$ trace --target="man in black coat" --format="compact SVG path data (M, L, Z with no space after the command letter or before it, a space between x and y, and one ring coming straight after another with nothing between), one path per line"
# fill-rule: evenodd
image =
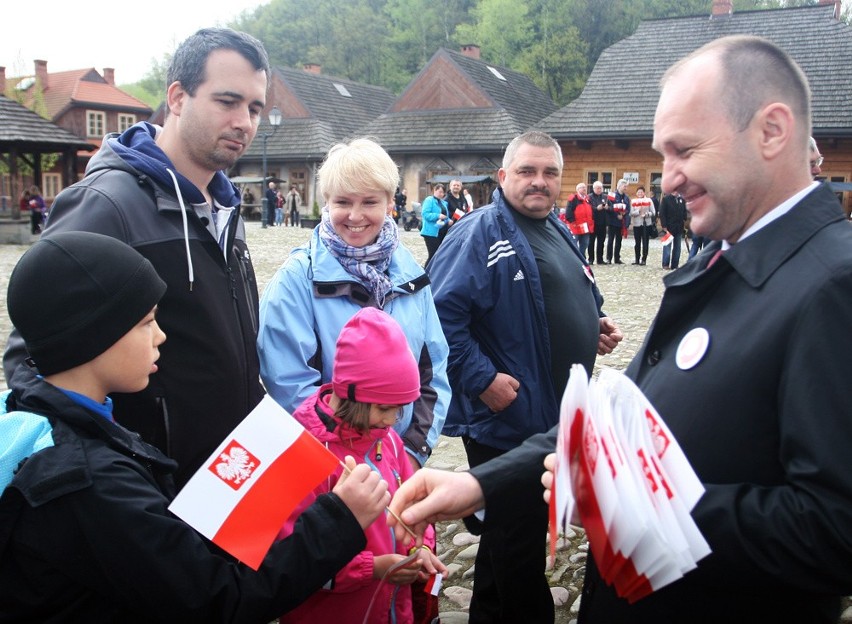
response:
M668 231L672 236L671 242L663 247L663 258L662 262L663 268L678 269L687 214L686 204L680 193L674 192L665 195L661 203L660 212L660 220L664 235Z
M594 264L594 257L598 264L607 264L603 256L607 230L607 213L608 203L604 191L602 182L596 180L592 186L592 193L589 194L588 198L592 208L594 227L594 231L590 239L588 252L589 260L589 264Z
M803 72L785 52L763 38L738 36L717 39L676 64L664 75L654 128L654 146L664 158L664 191L681 194L689 204L694 232L713 241L697 260L664 278L666 289L657 317L627 372L667 422L706 490L691 515L713 551L680 579L630 605L603 582L593 558L588 559L579 623L736 622L837 623L842 597L852 593L852 425L844 390L852 373L852 333L837 325L852 314L852 232L830 187L811 181L807 147L811 118L809 89ZM487 515L524 508L533 497L541 460L556 446L554 430L466 474L421 470L396 493L391 508L410 526L467 514L485 506ZM673 388L688 388L691 399L687 405Z

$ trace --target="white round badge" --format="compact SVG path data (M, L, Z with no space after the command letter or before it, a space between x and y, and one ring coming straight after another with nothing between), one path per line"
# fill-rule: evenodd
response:
M699 327L693 329L686 334L681 341L677 349L676 356L676 365L682 370L689 370L696 366L702 359L706 353L709 346L710 338L708 331L704 328Z

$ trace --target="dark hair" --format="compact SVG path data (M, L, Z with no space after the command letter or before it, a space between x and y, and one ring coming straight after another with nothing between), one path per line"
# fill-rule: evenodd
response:
M642 190L644 192L646 190L644 186L638 186L636 190L638 192L640 190Z
M227 28L204 28L190 36L179 45L173 56L167 72L166 88L174 82L179 82L183 88L190 96L194 96L198 88L205 80L205 72L207 57L214 51L221 49L236 51L252 64L255 69L264 71L268 79L271 73L268 55L262 43L251 35Z

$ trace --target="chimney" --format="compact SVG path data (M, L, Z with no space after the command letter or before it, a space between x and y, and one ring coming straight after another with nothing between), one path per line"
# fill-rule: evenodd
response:
M728 17L732 14L733 9L732 0L713 0L712 6L711 19L723 18Z
M111 86L115 86L114 68L106 68L106 66L103 70L103 77L107 83Z
M819 5L834 5L835 8L834 13L834 19L839 19L840 15L840 4L841 4L840 0L819 0Z
M0 66L0 95L5 95L6 91L6 82L5 67Z
M321 74L322 66L321 64L313 63L305 63L303 66L304 71L308 73L317 74Z
M479 60L480 58L480 46L473 44L465 44L461 46L460 51L464 56L474 59Z
M35 70L35 75L38 83L43 91L47 90L49 87L47 68L47 61L43 60L34 60Z

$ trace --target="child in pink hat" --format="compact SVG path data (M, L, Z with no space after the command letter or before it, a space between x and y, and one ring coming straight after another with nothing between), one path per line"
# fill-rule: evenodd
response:
M402 329L390 315L375 308L363 308L344 325L337 342L331 383L323 385L292 414L306 429L342 460L349 454L381 474L388 484L391 496L413 472L401 439L392 427L401 409L420 396L420 372ZM361 623L369 610L369 623L409 623L413 621L411 583L432 574L446 574L446 568L433 553L434 532L428 530L417 559L407 566L388 574L388 570L408 556L414 543L397 544L383 514L365 530L367 546L320 590L298 607L280 618L282 624L309 622ZM298 515L321 494L331 491L340 475L340 469L305 499L288 520L280 534L282 538L291 534Z

